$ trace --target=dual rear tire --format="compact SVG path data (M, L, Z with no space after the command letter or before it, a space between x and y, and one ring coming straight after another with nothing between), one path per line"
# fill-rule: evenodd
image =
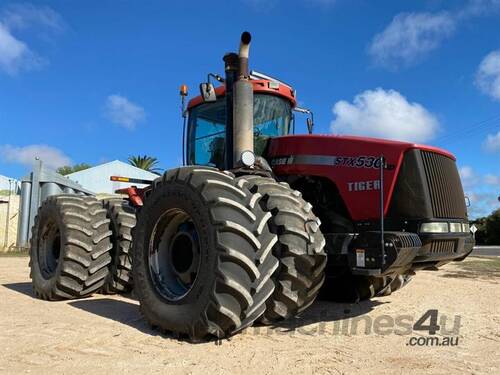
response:
M355 303L377 297L381 297L388 296L406 286L412 279L412 273L407 273L400 275L395 275L379 277L346 274L346 275L328 278L320 294L322 299L338 302Z
M314 215L309 204L302 199L300 193L270 178L247 176L236 178L231 174L213 169L197 167L185 167L170 171L154 183L153 188L138 216L138 223L134 232L134 281L142 312L150 323L164 331L186 336L195 341L209 336L225 337L235 333L256 321L268 324L294 316L308 307L314 300L323 282L326 257L324 250L325 241L319 229L320 222ZM182 246L178 246L180 237Z
M112 259L109 268L109 273L101 290L105 294L123 294L131 291L133 286L132 277L132 231L136 224L136 211L126 199L116 198L103 201L103 206L107 212L107 216L110 220L110 228L112 232L111 241L112 246L110 253Z
M324 271L327 259L324 249L325 239L319 228L321 223L312 211L312 206L303 199L299 191L291 189L287 183L278 182L271 178L256 176L243 176L242 179L251 192L260 194L264 197L260 201L261 206L265 211L273 213L269 223L271 232L278 236L278 240L273 248L273 252L279 260L279 267L272 277L276 287L274 292L267 302L267 309L260 319L261 323L268 324L287 319L302 312L314 302L323 284L325 278Z
M59 300L86 297L101 289L104 285L109 272L108 267L111 261L110 251L112 247L111 242L112 233L109 227L109 221L100 201L93 197L74 195L58 195L47 198L40 208L33 227L30 254L30 272L34 293L37 297L47 300Z
M184 167L169 171L154 182L135 221L135 212L125 200L115 199L101 202L93 197L62 195L48 198L41 206L33 231L31 262L33 285L37 296L52 300L85 297L97 291L116 293L130 290L132 278L143 314L153 327L198 341L212 335L221 339L237 332L257 321L268 324L297 315L313 302L324 280L325 255L324 250L325 240L319 229L320 222L312 212L311 205L303 200L300 193L269 178L250 176L236 178L230 173L207 167Z
M205 167L184 167L168 171L163 177L156 180L138 215L138 224L134 230L133 268L135 291L141 305L141 311L151 325L163 331L186 337L192 340L200 340L210 336L221 338L231 335L250 325L264 313L267 299L273 294L275 288L271 277L278 266L278 261L271 251L278 237L269 230L268 223L272 215L259 206L260 195L251 193L244 185L244 181L235 179L232 174Z

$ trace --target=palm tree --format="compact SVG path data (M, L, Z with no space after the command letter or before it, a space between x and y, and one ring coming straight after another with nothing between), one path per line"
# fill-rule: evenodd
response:
M92 165L85 163L79 163L81 164L76 164L73 166L63 166L57 169L56 172L62 175L66 175L83 170L87 169L92 167Z
M159 174L160 173L161 169L157 167L158 162L157 158L145 155L143 156L138 155L136 156L129 156L128 160L129 164L130 164L136 167L153 173Z

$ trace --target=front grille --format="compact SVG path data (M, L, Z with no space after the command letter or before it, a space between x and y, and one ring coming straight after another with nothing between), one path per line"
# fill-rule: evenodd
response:
M430 195L433 214L434 218L466 218L466 209L464 195L459 175L454 161L446 156L431 152L426 151L422 151L421 154L425 172L427 185Z
M398 232L398 237L401 243L401 247L408 248L415 247L420 248L422 245L420 238L417 234L408 232L409 233L402 232Z
M430 252L432 254L446 254L455 252L455 246L456 242L453 240L436 240L431 243Z

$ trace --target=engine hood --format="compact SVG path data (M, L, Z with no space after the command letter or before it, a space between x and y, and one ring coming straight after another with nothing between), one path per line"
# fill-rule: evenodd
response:
M383 154L387 158L394 153L399 154L407 150L415 148L437 153L448 157L455 160L454 155L447 151L439 148L415 143L367 137L331 135L320 135L292 135L273 138L270 143L268 155L273 157L281 154L283 156L288 152L315 155L339 155L339 153L343 153L348 156L358 155L361 150L379 157Z
M375 219L380 216L380 209L378 203L380 199L380 157L383 156L385 161L383 190L384 196L384 213L388 212L392 195L404 157L412 150L437 154L455 164L455 157L447 151L434 147L407 142L402 142L373 138L350 136L318 135L292 135L270 139L265 157L270 163L275 174L279 176L312 176L328 178L335 184L346 204L353 220Z

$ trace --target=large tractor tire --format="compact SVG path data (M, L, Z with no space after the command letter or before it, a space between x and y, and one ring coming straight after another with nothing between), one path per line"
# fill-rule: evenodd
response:
M320 293L320 298L324 300L328 300L336 302L355 303L376 297L391 281L391 279L387 277L378 277L354 275L350 274L347 270L341 274L333 275L329 275L326 280Z
M264 313L267 299L272 295L275 287L271 277L278 266L278 260L272 255L272 249L278 238L270 232L267 224L272 215L262 210L259 204L260 195L252 193L229 173L206 167L181 167L167 172L154 182L151 190L138 214L137 224L133 232L133 260L134 290L140 302L142 313L152 326L164 332L198 341L213 336L220 338L229 336L250 325Z
M324 249L325 243L324 237L319 229L321 223L312 211L312 206L301 197L301 193L290 188L288 184L283 182L278 182L271 178L256 176L244 176L240 178L252 193L257 193L263 196L260 204L264 211L271 212L273 216L269 223L270 231L278 236L278 240L273 249L273 253L279 261L279 266L272 278L275 285L275 290L272 296L268 299L266 311L259 321L265 324L269 324L295 316L313 303L324 281L324 271L327 259Z
M325 281L319 295L321 299L339 302L357 302L379 296L389 295L407 284L412 279L409 274L395 276L379 277L356 275L352 275L348 267L347 259L345 254L340 254L339 248L329 254L325 271L326 277ZM307 185L301 186L304 193L304 197L313 202L317 202L315 206L316 214L322 219L322 224L321 228L325 233L338 234L344 234L356 232L352 221L349 218L346 210L341 203L342 202L340 196L333 195L329 200L320 198L319 202L317 195L321 196L320 192ZM342 244L336 243L330 243L326 246L339 246Z
M388 295L401 286L398 286L398 280L391 276L378 277L357 275L352 275L348 268L345 255L330 255L326 269L326 280L320 292L320 298L326 300L331 300L337 302L346 302L350 303L357 302L373 298L377 296ZM337 210L332 206L320 207L320 215L326 225L326 230L331 233L352 233L354 229L352 222L344 216L337 213Z
M95 197L72 195L58 195L47 198L42 204L35 219L32 235L30 254L30 275L35 295L41 299L50 300L57 300L78 298L88 296L102 288L109 271L108 266L111 260L109 252L111 248L109 221L106 217L106 211Z
M126 293L132 290L132 230L136 224L136 219L135 208L131 206L127 200L119 198L104 200L103 205L107 212L107 216L110 220L111 224L112 237L111 238L113 246L110 253L112 258L109 268L110 271L101 292L105 294Z
M404 274L393 277L391 282L376 295L379 296L387 296L397 291L405 286L412 280L413 276L414 273L406 273Z
M355 303L377 297L388 296L405 286L411 281L412 275L408 274L392 276L377 277L346 274L346 275L327 279L320 295L321 299L332 300L338 302L342 302Z

